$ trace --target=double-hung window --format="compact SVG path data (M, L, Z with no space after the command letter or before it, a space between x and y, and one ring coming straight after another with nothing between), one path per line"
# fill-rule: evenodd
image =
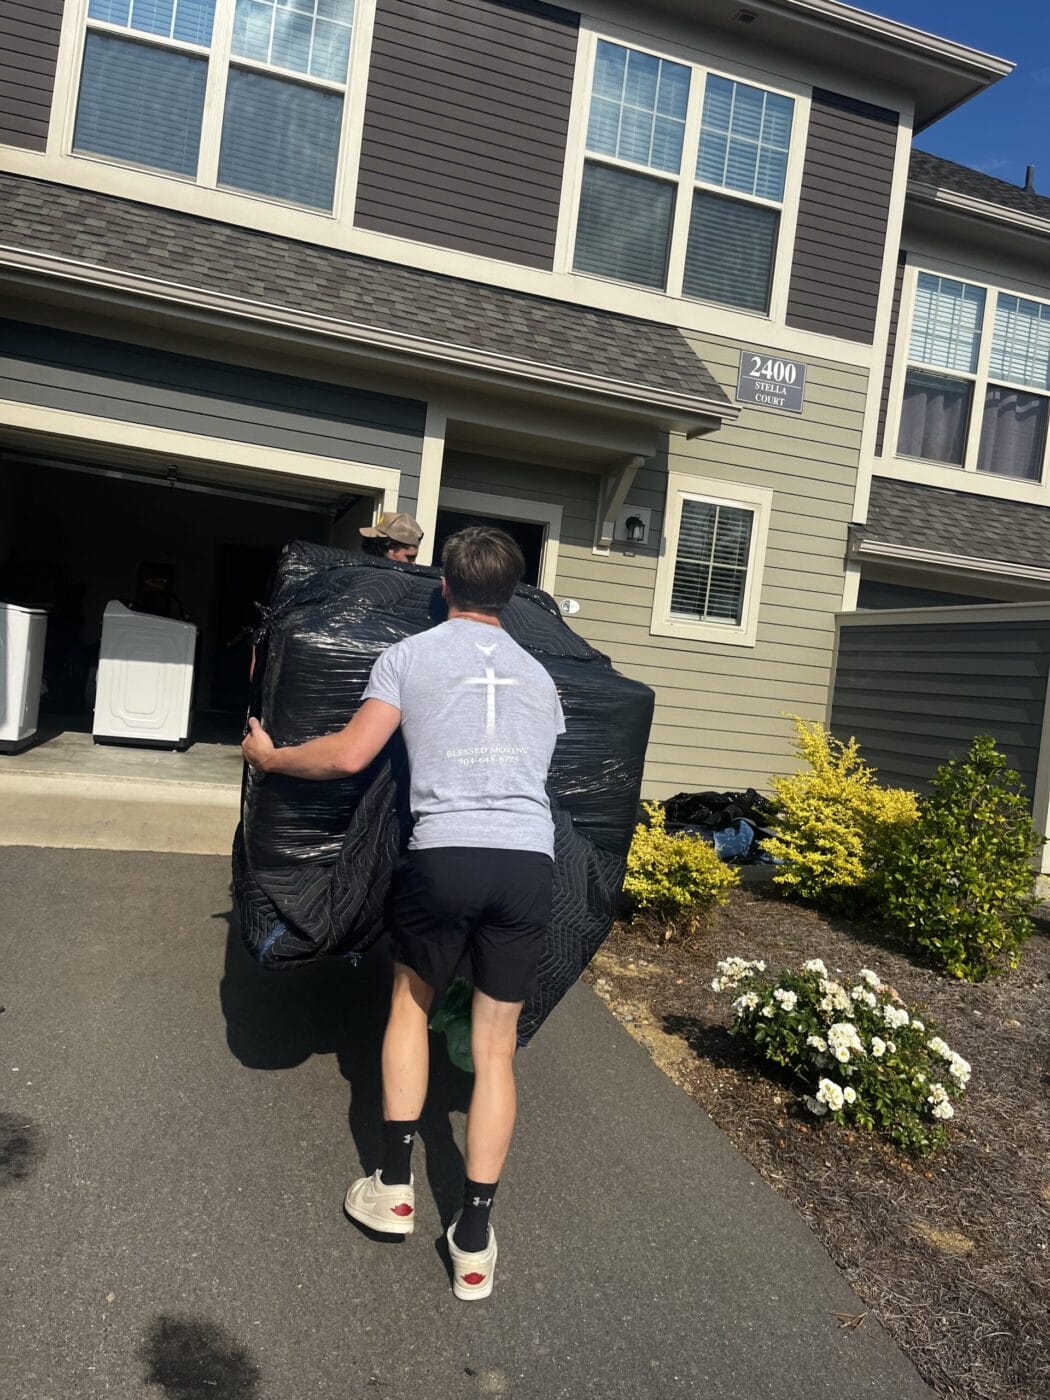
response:
M596 45L573 259L574 270L751 311L768 312L787 180L795 104L793 97L599 38Z
M666 548L658 562L652 629L653 634L750 645L755 643L762 570L772 497L768 489L696 478L685 474L669 473L665 524Z
M897 444L900 456L1033 481L1044 480L1046 462L1048 415L1050 411L1050 305L923 270L917 274Z
M89 0L72 149L195 180L200 184L247 192L324 211L333 208L347 85L355 0Z

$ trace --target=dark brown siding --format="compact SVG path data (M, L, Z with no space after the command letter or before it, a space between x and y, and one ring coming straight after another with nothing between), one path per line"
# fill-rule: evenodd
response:
M580 16L546 4L472 0L379 0L369 77L355 220L358 226L538 267L552 267Z
M46 146L64 0L0 0L0 143L42 151Z
M876 455L883 456L883 451L895 345L898 326L904 274L907 261L907 251L900 251L894 285L887 345L887 350L877 423L875 450Z
M813 95L787 313L788 325L866 343L873 343L897 136L898 113L815 88Z

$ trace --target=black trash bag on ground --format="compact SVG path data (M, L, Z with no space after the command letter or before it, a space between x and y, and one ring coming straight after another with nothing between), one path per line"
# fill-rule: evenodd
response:
M398 735L367 771L340 781L318 782L246 771L239 826L233 852L234 889L243 940L260 965L274 969L293 967L328 954L358 958L382 933L392 873L410 833L407 756ZM523 585L502 617L507 632L549 671L557 687L568 725L552 757L549 788L555 825L555 882L551 925L535 992L523 1010L518 1034L526 1042L580 974L610 930L632 836L653 709L652 690L615 672L608 660L570 630L550 596ZM294 744L341 728L357 707L375 659L385 647L445 619L438 571L299 542L285 549L258 633L251 708L278 745Z
M742 792L722 792L680 793L663 803L668 828L695 827L718 832L744 818L758 828L768 827L775 814L775 807L769 800L752 788Z

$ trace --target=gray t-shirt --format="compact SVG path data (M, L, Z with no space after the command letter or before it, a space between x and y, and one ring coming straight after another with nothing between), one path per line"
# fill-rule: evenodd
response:
M382 700L399 708L411 771L410 803L415 824L409 848L474 847L526 850L553 856L553 825L545 786L557 736L566 729L555 685L546 670L500 628L458 617L389 647L375 663L363 697Z

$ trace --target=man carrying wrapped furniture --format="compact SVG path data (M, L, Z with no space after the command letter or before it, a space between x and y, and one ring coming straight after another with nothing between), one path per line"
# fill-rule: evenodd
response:
M383 1166L350 1186L345 1210L363 1225L389 1233L412 1233L415 1207L410 1158L428 1083L428 1016L435 994L443 990L466 955L474 985L471 1045L476 1078L467 1121L465 1206L448 1231L455 1295L463 1300L487 1297L492 1289L497 1244L488 1218L517 1112L513 1062L520 1008L533 985L549 919L553 866L553 826L545 785L556 740L565 727L557 692L546 670L505 633L499 620L525 568L519 547L501 530L474 526L450 538L443 553L442 589L449 621L389 647L376 662L359 711L341 732L294 746L276 749L255 718L243 746L246 760L259 770L310 779L334 779L366 769L401 726L409 758L413 828L408 853L396 874L393 925L394 978L390 1016L383 1045Z

